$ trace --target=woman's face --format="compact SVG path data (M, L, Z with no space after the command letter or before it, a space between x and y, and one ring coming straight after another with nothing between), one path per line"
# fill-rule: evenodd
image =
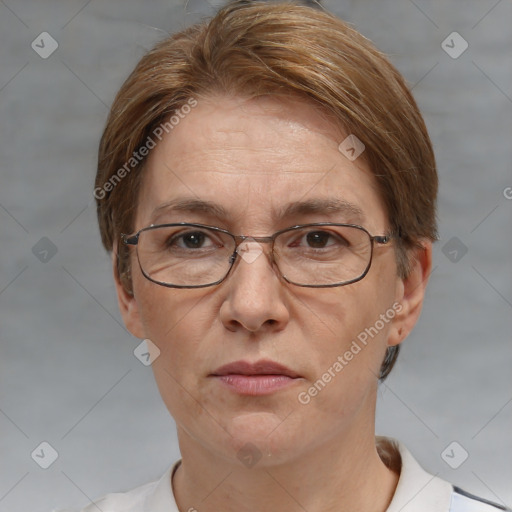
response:
M263 252L254 258L239 258L227 279L217 286L195 289L174 289L156 285L142 275L133 249L132 262L133 298L118 287L122 313L129 329L138 338L148 338L161 352L152 365L161 396L177 424L181 444L186 442L225 459L237 460L248 451L264 464L288 461L330 439L353 439L373 431L377 378L387 345L399 343L409 329L401 302L404 295L404 281L397 277L393 245L375 247L372 268L363 280L346 286L327 288L305 288L286 283L270 262L268 244L262 244ZM341 132L307 103L291 100L216 97L200 101L149 154L136 217L136 230L154 223L193 222L222 227L237 235L266 236L291 225L319 222L355 223L363 226L374 236L388 233L387 217L373 177L360 157L352 161L337 148L349 134ZM337 200L353 206L339 211L306 211L286 217L279 216L290 204L315 200ZM200 209L192 211L158 208L166 202L189 199L213 202L225 211L225 215ZM281 373L265 364L250 368L251 364L263 361L277 363L289 369L286 376L266 377L246 373ZM250 363L231 371L232 377L222 375L221 367L232 362Z

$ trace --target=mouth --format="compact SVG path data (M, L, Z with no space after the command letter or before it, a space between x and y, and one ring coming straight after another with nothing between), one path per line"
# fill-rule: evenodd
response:
M221 366L210 375L221 384L228 387L233 392L243 395L255 396L272 394L293 384L300 378L300 375L292 370L276 362L268 360L262 360L254 363L250 363L245 361L238 361Z

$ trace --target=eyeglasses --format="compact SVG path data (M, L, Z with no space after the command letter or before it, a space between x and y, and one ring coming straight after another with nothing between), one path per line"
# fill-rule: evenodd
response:
M244 235L235 235L222 228L192 223L173 223L146 227L131 235L122 234L121 238L124 244L136 247L138 262L143 275L152 282L163 286L175 288L200 288L219 284L227 278L239 256L248 263L252 263L263 251L261 243L271 243L271 261L277 268L284 280L294 285L305 287L333 287L347 285L363 279L369 271L372 261L374 243L384 245L389 243L393 235L373 236L364 228L353 224L319 223L297 225L278 231L269 237L252 237Z

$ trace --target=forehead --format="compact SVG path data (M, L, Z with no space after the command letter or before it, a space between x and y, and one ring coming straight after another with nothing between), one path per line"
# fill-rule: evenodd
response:
M137 228L142 227L173 215L173 221L186 221L191 210L184 206L196 202L196 216L212 216L227 223L238 223L238 228L277 224L287 216L288 225L294 213L298 220L306 220L307 215L320 215L323 206L332 214L339 213L338 221L363 220L375 225L382 222L385 215L374 178L361 157L351 162L337 147L348 136L321 112L306 102L293 99L262 98L249 100L237 97L216 97L202 100L169 131L151 152L147 162L137 212ZM310 203L311 208L302 208L296 203ZM214 208L202 208L201 203L208 203Z

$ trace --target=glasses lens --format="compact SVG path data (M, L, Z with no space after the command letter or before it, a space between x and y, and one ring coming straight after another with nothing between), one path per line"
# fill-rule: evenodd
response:
M178 286L202 286L214 283L222 279L230 269L230 256L234 253L235 245L233 238L224 233L206 228L191 226L160 226L140 232L138 247L138 257L143 273L152 280L158 282Z
M289 230L280 234L275 241L275 254L280 269L285 278L295 284L316 286L340 284L356 280L364 275L367 270L371 260L372 245L369 234L358 227L325 225L326 226L312 226Z

